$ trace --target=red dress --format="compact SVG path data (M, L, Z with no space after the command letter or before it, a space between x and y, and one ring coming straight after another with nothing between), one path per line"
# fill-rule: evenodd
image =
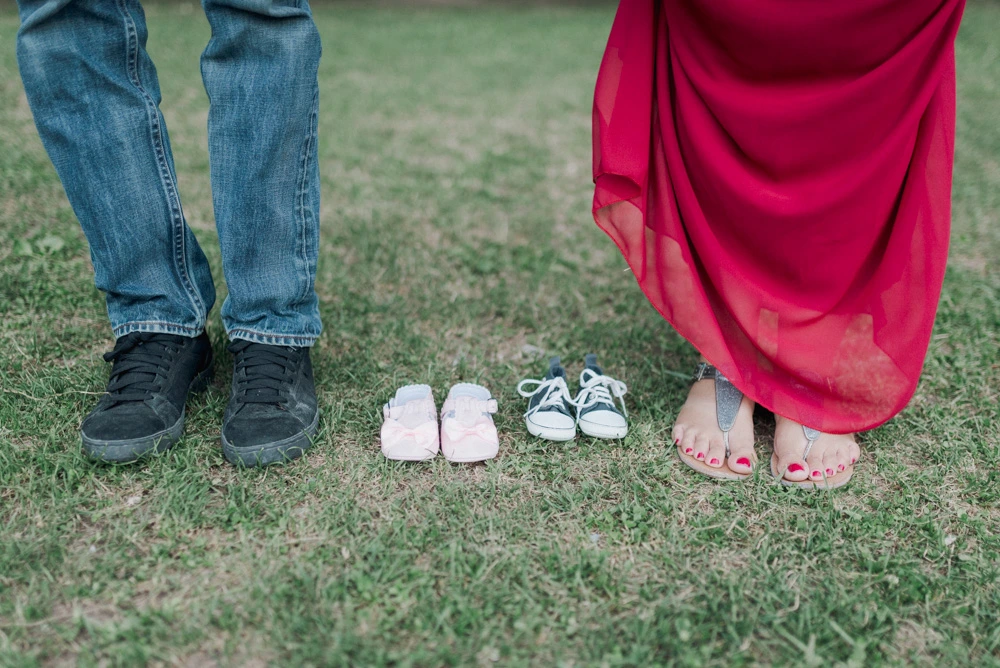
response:
M619 246L649 301L674 327L752 399L779 414L823 431L845 433L876 427L903 409L916 388L931 333L947 259L955 120L954 42L965 0L621 0L599 75L594 102L594 218Z

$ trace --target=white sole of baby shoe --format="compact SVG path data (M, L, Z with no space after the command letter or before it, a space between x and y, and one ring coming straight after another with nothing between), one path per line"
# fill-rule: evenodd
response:
M452 463L473 463L491 460L497 456L498 451L475 454L465 454L462 456L450 456L442 452L442 454L446 460Z
M382 453L386 459L394 461L426 461L436 457L438 453L425 451L417 453L417 452L398 453L388 452L382 449Z
M526 420L527 429L530 434L540 439L558 442L564 442L573 440L576 435L576 427L570 428L560 429L541 426Z
M628 427L612 427L588 423L581 421L578 425L581 432L590 437L604 439L624 439L628 432Z

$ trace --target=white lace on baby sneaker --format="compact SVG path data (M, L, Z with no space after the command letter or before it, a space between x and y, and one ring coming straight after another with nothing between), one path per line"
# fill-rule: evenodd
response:
M577 412L577 424L582 432L591 437L607 439L617 439L624 438L628 431L627 412L623 397L628 392L626 384L604 374L598 365L596 355L590 354L585 356L586 367L580 375L580 389L574 402ZM621 409L616 404L616 398Z

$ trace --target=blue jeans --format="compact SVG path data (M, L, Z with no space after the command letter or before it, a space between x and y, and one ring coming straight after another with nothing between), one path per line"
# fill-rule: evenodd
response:
M18 0L21 23L17 44L18 63L35 124L89 242L98 287L105 295L115 337L138 331L196 336L202 331L215 300L215 289L206 258L186 223L180 202L168 134L159 108L160 94L156 71L145 49L147 34L144 14L138 0ZM213 202L228 292L221 314L230 338L286 346L311 346L322 331L314 286L319 236L319 177L317 161L318 66L322 46L306 0L202 0L213 34L201 60L202 78L210 100L208 132Z

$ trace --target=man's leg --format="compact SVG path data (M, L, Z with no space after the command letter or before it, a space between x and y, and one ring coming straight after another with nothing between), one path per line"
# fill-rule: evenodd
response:
M146 26L138 0L19 0L21 24L17 42L18 61L26 93L41 139L61 179L71 204L89 242L98 288L104 291L113 331L118 341L108 361L114 361L108 392L82 425L83 444L88 453L103 460L126 461L173 444L183 429L184 402L190 386L203 384L211 370L211 349L203 332L206 316L214 302L214 288L207 261L183 218L165 124L158 108L160 95L155 69L145 50Z
M314 287L319 231L319 176L317 162L318 67L321 49L319 37L306 2L255 0L204 0L204 7L212 29L212 38L202 57L202 75L211 103L208 124L214 206L229 293L222 310L223 321L231 338L288 346L311 346L322 331Z
M204 328L206 315L214 303L215 294L208 263L183 218L166 127L159 111L160 93L155 69L145 50L146 28L141 6L134 0L19 0L21 22L16 51L25 90L41 139L61 179L70 202L88 240L93 261L97 287L104 292L115 337L134 332L164 332L196 337Z
M212 30L212 38L202 57L203 80L210 99L209 140L214 206L229 294L221 311L236 361L232 398L224 419L222 438L225 456L235 463L260 466L301 456L317 427L318 414L308 349L322 332L314 286L319 237L319 178L317 160L318 68L322 46L306 0L202 0Z

